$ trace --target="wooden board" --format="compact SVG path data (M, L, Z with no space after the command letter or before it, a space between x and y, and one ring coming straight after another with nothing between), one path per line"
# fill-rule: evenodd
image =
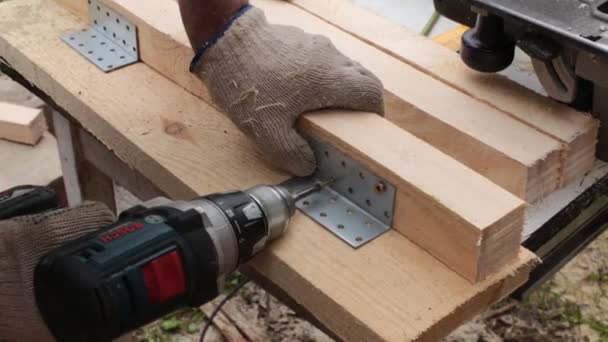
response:
M397 187L393 227L472 282L482 280L516 257L523 223L524 203L488 180L386 120L374 114L333 111L320 114L307 114L300 122L300 128L332 144L380 175ZM214 123L223 122L239 138L226 144L226 136L218 129L211 135L205 131L187 134L183 123L163 120L166 131L194 144L189 156L202 156L200 167L215 168L214 164L207 161L208 156L215 156L226 163L231 163L230 172L209 175L210 179L222 184L221 177L241 178L240 172L260 163L251 143L235 129L231 122L219 112L196 97L190 95L183 101L191 107L181 110L171 107L179 96L160 93L166 110L178 110L189 122L198 118ZM66 56L77 57L77 53L53 39L52 33L48 29L36 36L4 36L5 44L15 50L15 63L24 63L28 60L36 65L46 63L52 72L49 83L64 74L75 74L75 70L66 71L61 61ZM136 65L101 76L97 83L86 72L99 72L91 65L85 64L86 84L92 92L99 93L99 89L105 89L110 81L123 82L115 88L124 87L118 94L130 94L134 77L130 74L144 65ZM273 180L286 179L284 175L263 165L256 169L258 176L271 175ZM18 58L16 54L23 54L24 45L46 46L44 54L39 52ZM202 136L216 139L216 143L200 145L203 151L195 151ZM120 97L121 104L131 101L141 103L147 100L130 95ZM257 179L261 183L263 178L252 177L256 172L248 172L248 179ZM359 132L367 132L368 139L361 139ZM72 26L83 25L72 17ZM58 29L53 32L58 36L67 30ZM82 125L88 128L96 126L83 121ZM140 129L139 125L128 125L133 129ZM35 42L23 42L27 39L35 39ZM36 31L33 25L28 31ZM140 47L146 46L142 39ZM187 144L180 147L186 150Z
M381 174L403 191L398 191L393 227L471 281L478 281L500 268L505 261L515 257L523 225L523 207L516 205L487 221L478 221L481 213L490 210L486 201L496 201L491 194L496 194L496 189L470 192L481 188L470 181L480 182L478 175L466 168L467 179L459 179L455 170L463 168L460 164L387 121L373 114L355 113L307 115L300 122L300 127L337 145L351 156L369 166L371 170ZM174 32L185 40L176 3L164 0L151 0L144 5L140 2L120 0L120 5L116 2L106 2L138 25L140 51L143 61L157 67L163 74L181 85L197 90L200 97L210 100L202 83L187 72L188 59L193 55L185 42L173 40L167 32ZM474 204L468 201L463 202L463 196L473 199ZM361 139L359 132L366 132L367 139ZM413 169L403 165L417 165ZM297 9L290 5L284 9ZM484 182L484 187L490 186L489 182ZM443 201L449 197L453 198L448 202ZM285 4L281 2L268 2L275 4ZM174 13L173 21L169 13ZM158 23L152 27L151 22ZM74 4L73 0L65 0ZM512 170L507 168L504 173Z
M519 85L500 75L476 73L467 68L456 53L396 23L357 6L346 0L294 0L290 2L319 17L375 47L452 86L494 108L558 140L563 144L560 182L560 186L564 186L574 179L578 179L592 169L595 158L595 148L599 123L587 113L582 113L535 93L524 87Z
M173 198L188 198L199 194L283 180L285 176L262 163L249 142L228 119L203 102L143 64L138 64L107 74L103 73L59 40L59 33L81 27L82 23L49 0L20 0L0 4L0 55L5 64L17 71L67 111L121 159ZM513 260L483 282L473 285L396 231L391 231L358 250L353 250L304 215L299 214L294 217L288 233L253 261L252 267L270 282L280 285L287 293L345 340L432 340L445 334L480 310L506 295L525 280L535 259L531 253L521 248ZM468 200L469 193L459 193L462 206ZM461 168L452 163L452 171L459 175ZM371 116L362 115L364 122L368 124ZM482 215L496 215L493 208Z
M0 102L0 139L4 139L30 145L35 145L42 137L46 129L46 123L42 109L38 108L32 108L4 102Z
M253 0L255 5L265 10L271 22L295 25L309 32L322 34L331 38L338 48L370 69L382 79L386 88L387 114L388 119L485 176L522 199L533 202L554 191L558 186L560 175L560 156L561 146L559 142L486 105L379 51L300 9L278 0ZM193 93L211 103L204 85L187 71L193 54L182 26L177 5L173 0L153 0L145 2L130 0L105 1L138 25L141 57L144 62ZM88 15L86 7L78 0L57 0L85 19Z

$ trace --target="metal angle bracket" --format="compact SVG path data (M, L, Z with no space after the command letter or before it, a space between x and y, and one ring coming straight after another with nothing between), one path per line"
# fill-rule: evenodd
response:
M89 27L83 29L78 31L69 32L62 35L61 39L79 53L106 73L107 72L135 63L139 61L139 52L137 36L137 27L130 22L128 20L105 5L99 0L87 0L89 13Z
M316 139L309 139L317 158L318 170L313 177L319 180L327 180L331 178L335 180L332 185L297 202L296 205L301 211L354 248L360 247L391 229L394 213L394 206L396 190L388 181L378 176L359 163L332 146Z

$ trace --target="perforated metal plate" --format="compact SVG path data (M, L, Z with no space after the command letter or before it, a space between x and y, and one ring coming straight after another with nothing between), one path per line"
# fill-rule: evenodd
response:
M334 177L335 182L328 188L313 194L299 201L296 205L300 210L356 249L391 229L394 213L395 187L383 178L379 177L357 162L348 157L335 148L320 141L311 139L311 145L315 151L318 164L318 171L313 177L319 180L326 180Z
M139 55L137 39L137 27L131 23L119 14L114 12L98 0L88 0L90 27L77 31L67 33L62 36L62 40L102 70L108 72L134 63L139 60Z

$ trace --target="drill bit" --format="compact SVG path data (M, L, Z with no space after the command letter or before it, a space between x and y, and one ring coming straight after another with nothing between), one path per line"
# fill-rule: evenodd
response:
M294 194L293 197L296 202L303 198L304 198L311 194L319 191L326 187L331 185L335 182L335 178L331 177L330 179L323 181L318 181L312 186L306 189L300 191Z

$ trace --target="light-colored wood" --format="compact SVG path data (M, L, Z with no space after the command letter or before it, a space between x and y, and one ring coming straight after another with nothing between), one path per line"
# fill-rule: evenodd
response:
M34 145L41 139L46 129L46 122L43 114L43 110L38 108L32 108L4 102L0 102L0 139L4 139L25 144Z
M479 175L386 120L370 113L348 113L333 111L318 115L306 115L300 122L300 127L338 145L345 151L394 183L399 189L396 203L394 228L429 251L468 279L475 281L482 279L502 266L504 261L515 257L523 223L522 215L524 208L515 202L505 203L495 199L498 189L488 181L480 180ZM140 51L142 60L182 86L188 87L201 97L209 99L202 82L192 78L186 68L193 53L183 40L185 35L179 19L177 4L166 0L151 0L145 3L127 0L105 2L138 25ZM454 96L444 101L454 100L454 106L467 107L467 96ZM558 158L558 154L550 153L542 163L550 163ZM512 177L515 170L506 166L501 172ZM284 9L306 13L292 6L280 6ZM367 46L349 36L345 35L353 44ZM172 40L168 32L173 32L182 40ZM435 130L433 136L453 136ZM543 138L543 134L533 131L533 138ZM407 66L397 61L396 70ZM267 4L287 5L280 2L271 1ZM366 132L367 139L361 139L360 132ZM494 166L489 159L482 162ZM557 165L552 163L554 170L557 175ZM466 152L469 145L465 144L462 149ZM454 141L445 141L449 145L454 145ZM441 87L448 89L445 85L436 82ZM497 212L492 206L501 207ZM519 169L527 174L530 170ZM460 178L459 173L468 175ZM543 141L535 141L542 146Z
M448 48L453 51L459 51L461 47L461 38L464 33L470 28L464 25L460 25L452 29L433 38L432 38L435 43L439 44Z
M560 174L560 159L561 143L488 106L450 87L345 33L304 11L283 1L273 0L254 0L253 4L263 9L271 22L298 26L309 32L327 35L340 50L362 63L380 77L386 88L386 117L393 122L485 176L517 196L532 203L558 188ZM138 25L140 54L143 61L194 94L212 103L207 91L201 82L188 72L188 67L193 55L181 22L177 5L173 0L152 0L144 2L133 0L110 0L105 2ZM56 0L73 9L84 19L88 16L85 8L77 6L78 0Z
M143 64L137 64L107 74L103 73L58 39L60 32L78 28L83 24L49 0L22 0L0 3L0 55L5 62L53 99L122 160L172 197L183 198L234 188L241 189L260 183L274 183L286 177L262 163L250 143L225 117L203 102ZM305 216L297 213L285 235L256 258L251 265L261 276L281 286L286 292L345 340L430 340L447 333L468 318L506 295L526 280L536 257L522 248L514 259L485 280L473 285L396 231L392 231L355 251ZM445 171L456 184L462 167ZM474 197L475 187L468 187L465 191L453 195ZM505 195L482 204L492 207L511 195ZM491 208L480 221L490 221L496 210ZM313 117L309 125L321 124ZM369 123L370 117L363 115L363 122ZM426 164L423 158L415 167ZM493 193L490 185L482 187ZM331 134L343 134L338 129ZM428 215L437 211L429 208Z
M77 206L83 203L83 197L78 176L78 171L76 157L76 153L71 125L69 121L58 113L54 111L52 115L55 135L57 140L57 144L65 189L66 190L67 204L70 206Z
M106 175L85 159L82 145L79 133L79 128L73 123L56 111L52 111L52 118L62 170L63 182L65 187L67 200L69 206L75 206L80 204L85 200L97 201L103 203L112 211L116 213L116 204L114 193L113 181Z
M500 75L476 73L467 68L453 51L417 34L394 22L355 5L346 0L292 0L291 3L321 18L371 45L452 86L496 109L558 140L563 144L560 185L564 186L569 182L580 177L592 169L595 158L595 147L599 123L586 113L582 113L533 92Z

